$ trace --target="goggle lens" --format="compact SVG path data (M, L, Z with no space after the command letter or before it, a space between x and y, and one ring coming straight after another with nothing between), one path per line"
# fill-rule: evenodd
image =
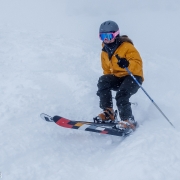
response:
M100 38L103 42L106 38L108 40L112 40L114 38L113 33L102 33L100 34Z
M113 33L101 33L99 34L99 38L103 41L106 39L110 41L111 40L115 38L119 33L119 30Z

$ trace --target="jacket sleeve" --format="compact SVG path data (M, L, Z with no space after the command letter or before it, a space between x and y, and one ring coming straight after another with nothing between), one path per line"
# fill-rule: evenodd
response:
M129 44L129 46L128 50L126 54L126 58L129 62L130 63L128 68L129 68L130 71L134 74L136 74L140 72L141 70L142 72L142 60L139 53L135 47L131 44Z
M103 70L103 74L106 75L107 74L111 74L109 63L110 62L106 62L108 61L103 57L103 51L101 54L101 65Z

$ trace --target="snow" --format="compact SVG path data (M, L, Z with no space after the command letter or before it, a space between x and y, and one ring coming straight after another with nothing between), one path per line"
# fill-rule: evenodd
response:
M180 114L179 108L180 100L179 94L180 90L179 77L180 58L179 49L180 45L179 36L180 28L179 24L180 10L180 4L179 0L149 1L149 2L141 0L121 2L113 0L109 2L104 1L80 0L74 1L66 0L30 0L23 1L19 0L2 0L0 8L0 91L1 95L0 108L1 115L0 126L0 173L2 173L2 179L11 180L19 179L37 180L72 180L76 179L83 180L110 179L117 180L121 179L130 180L180 180L180 174L179 170L180 164L180 124L179 120ZM72 119L91 121L93 116L100 112L98 99L96 95L98 78L102 75L100 61L101 43L97 36L100 23L107 20L114 20L119 24L121 34L126 34L132 39L143 59L145 80L142 86L175 126L175 129L170 125L141 90L131 98L131 102L137 102L138 106L132 106L134 114L140 125L137 131L132 135L125 139L113 136L101 135L93 133L62 128L53 123L44 122L38 115L43 112L52 115L60 115Z

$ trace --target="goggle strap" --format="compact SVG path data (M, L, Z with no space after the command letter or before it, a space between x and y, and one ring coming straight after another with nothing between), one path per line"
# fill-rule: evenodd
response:
M119 30L114 33L113 34L114 38L115 37L119 34Z

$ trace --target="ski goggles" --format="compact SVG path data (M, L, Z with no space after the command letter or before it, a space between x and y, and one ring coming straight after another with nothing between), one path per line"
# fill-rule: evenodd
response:
M99 37L103 42L105 39L109 40L109 41L113 39L119 34L119 30L113 33L109 32L111 33L99 33Z

